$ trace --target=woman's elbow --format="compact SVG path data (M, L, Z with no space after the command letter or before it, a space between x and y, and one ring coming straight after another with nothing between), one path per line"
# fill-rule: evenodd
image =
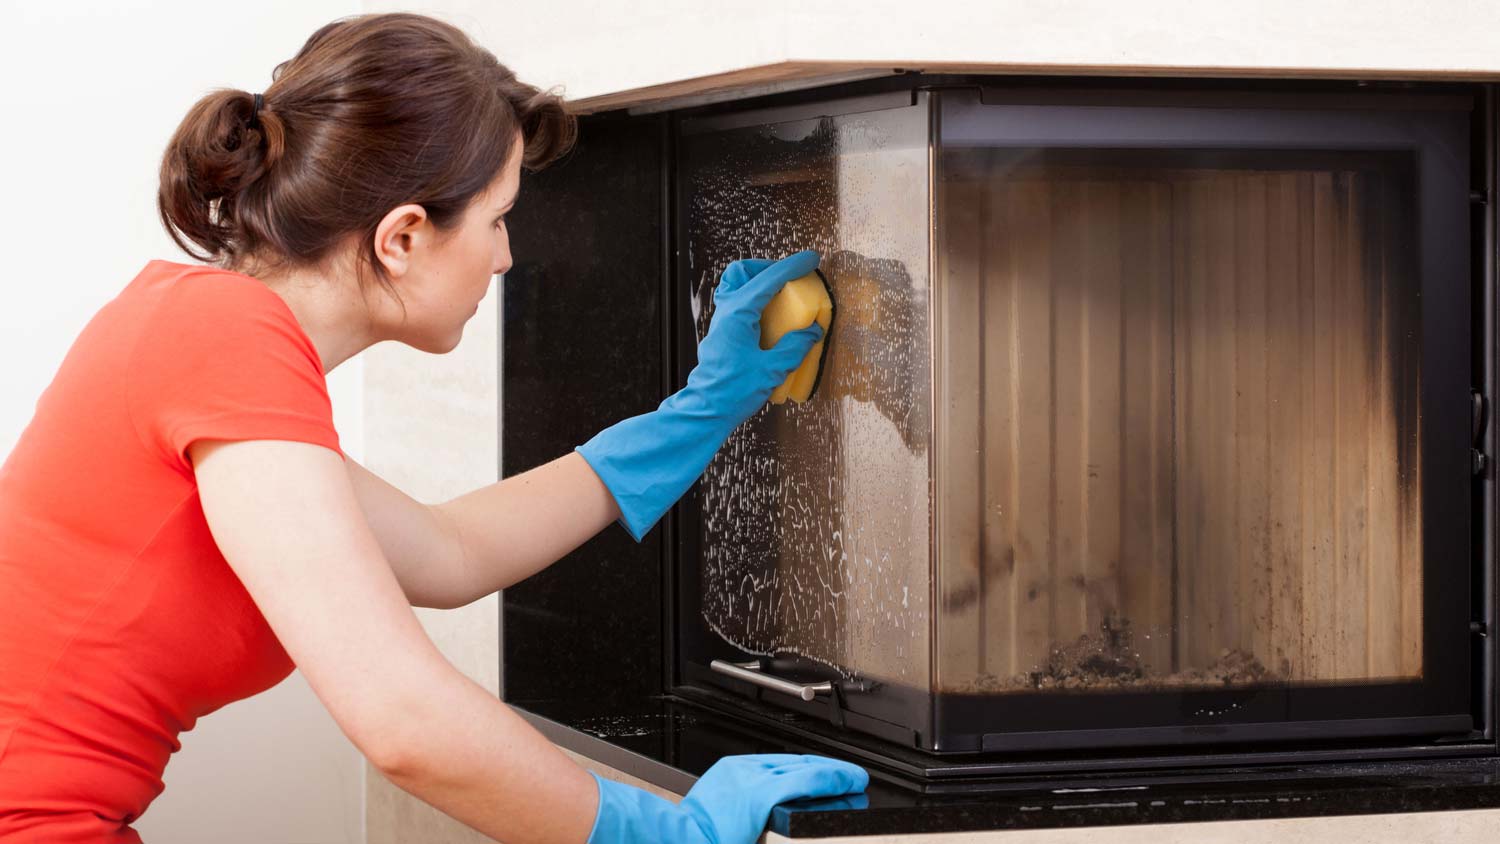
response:
M428 731L439 722L440 716L426 709L422 696L409 694L412 689L435 685L430 681L371 693L364 706L353 712L348 707L334 716L344 733L366 759L386 778L399 785L414 782L428 765L427 751L433 743Z
M381 775L395 784L405 788L420 780L421 773L425 768L424 760L416 750L392 743L377 743L362 751L365 757Z
M388 729L373 729L358 737L350 736L356 747L372 766L386 778L398 786L406 787L420 780L428 765L428 760L419 737Z
M415 608L441 610L457 609L472 602L464 596L441 592L411 592L406 594L410 605Z

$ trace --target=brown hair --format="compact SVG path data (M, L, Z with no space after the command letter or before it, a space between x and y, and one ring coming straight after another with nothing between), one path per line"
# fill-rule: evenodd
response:
M293 58L276 66L257 114L252 93L222 88L205 95L190 110L167 146L159 173L158 212L169 235L192 258L235 270L249 263L319 265L347 235L358 233L363 241L357 265L368 264L384 286L391 283L374 252L375 227L389 210L404 203L421 204L440 234L456 229L467 206L503 172L518 130L524 142L523 166L536 171L565 153L574 143L577 123L557 95L520 82L495 56L450 24L420 14L392 13L341 18L317 30Z

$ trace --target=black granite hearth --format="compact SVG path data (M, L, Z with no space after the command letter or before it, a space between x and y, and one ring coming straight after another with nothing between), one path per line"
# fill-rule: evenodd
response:
M1172 772L1118 772L1094 776L1016 777L934 784L908 778L817 741L770 734L765 730L682 699L658 696L616 701L534 701L516 705L523 715L553 741L589 758L677 793L685 793L697 777L722 756L743 753L814 753L837 756L865 764L873 776L866 794L849 798L781 805L773 814L769 829L792 838L868 834L893 834L1323 816L1491 808L1500 808L1500 759L1399 760L1263 766L1243 765Z

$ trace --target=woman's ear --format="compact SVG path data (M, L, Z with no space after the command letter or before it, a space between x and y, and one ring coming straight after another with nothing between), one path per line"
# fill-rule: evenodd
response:
M416 204L404 204L393 209L385 215L377 226L374 237L375 255L392 278L403 276L410 268L414 255L418 250L428 248L432 229L425 208Z

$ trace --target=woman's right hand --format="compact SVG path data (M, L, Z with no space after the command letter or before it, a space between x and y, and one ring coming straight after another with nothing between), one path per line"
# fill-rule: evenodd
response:
M759 838L774 805L802 798L831 797L862 792L868 786L868 773L860 766L816 755L759 754L724 757L710 767L677 805L640 789L593 775L599 786L599 809L587 844L623 844L627 842L654 841L666 844L751 844Z
M818 268L819 256L815 250L803 250L776 261L761 259L741 259L726 267L713 294L714 310L708 331L697 348L698 362L689 375L684 389L698 391L703 404L717 409L727 420L730 431L765 404L774 389L795 370L824 333L817 323L785 334L773 349L760 349L762 315L769 302L790 281L806 276Z
M696 480L734 429L766 402L775 388L794 372L824 332L819 324L787 333L769 350L760 349L760 318L768 302L790 281L812 272L818 265L818 254L808 249L777 261L750 259L734 262L724 272L715 293L715 310L707 335L698 348L699 360L682 389L667 397L656 410L612 425L577 449L614 498L621 514L620 522L638 542Z

